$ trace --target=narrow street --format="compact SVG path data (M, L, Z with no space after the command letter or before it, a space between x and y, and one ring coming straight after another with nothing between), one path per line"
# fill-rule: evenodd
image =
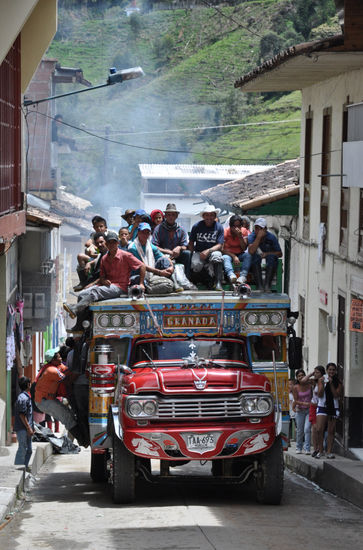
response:
M322 550L341 548L356 550L360 549L363 534L362 511L346 502L322 491L302 478L285 471L285 490L282 506L261 506L255 502L252 490L243 492L239 489L222 486L196 486L174 485L152 486L143 482L139 484L136 504L125 506L115 506L112 502L109 486L93 484L89 476L90 450L83 450L79 455L52 456L40 471L23 507L9 524L0 531L0 550L36 550L46 548L57 550L77 549L100 550L116 549L121 550L236 550L241 548L255 550L315 549Z

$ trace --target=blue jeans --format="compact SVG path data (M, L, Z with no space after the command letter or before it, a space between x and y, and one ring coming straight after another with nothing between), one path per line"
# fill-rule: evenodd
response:
M27 431L25 430L20 430L16 432L18 443L18 447L14 462L15 465L23 465L28 466L32 453L32 436L28 435Z
M309 406L305 409L296 411L296 417L295 417L297 429L296 442L296 449L302 451L304 442L304 451L310 451L311 429L311 424L309 420Z
M251 256L247 252L243 252L237 255L241 263L241 268L240 273L246 277L247 277L249 269L251 262L250 260ZM235 267L232 258L228 255L225 254L222 256L224 267L225 272L228 278L234 274Z
M244 259L246 267L248 266L248 270L247 271L249 270L251 265L259 264L261 265L262 258L260 254L257 253L257 252L251 255L247 250L244 254L245 258ZM277 267L278 259L276 255L272 254L265 256L266 266L271 266L275 268Z

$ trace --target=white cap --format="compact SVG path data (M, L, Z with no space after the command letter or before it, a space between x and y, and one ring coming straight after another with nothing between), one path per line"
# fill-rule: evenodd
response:
M256 227L256 225L262 228L266 228L267 227L267 223L265 218L261 217L257 219L256 219L254 224Z
M220 212L220 209L218 208L213 207L215 206L208 204L210 205L206 205L200 213L201 216L206 213L215 213L217 217Z

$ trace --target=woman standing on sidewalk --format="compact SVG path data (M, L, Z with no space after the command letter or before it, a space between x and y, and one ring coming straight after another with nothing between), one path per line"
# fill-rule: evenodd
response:
M312 394L312 388L309 379L307 379L305 371L302 369L296 370L296 376L297 382L294 387L293 390L294 399L293 408L296 412L296 423L297 427L296 446L296 453L301 454L304 446L304 450L305 454L310 454L310 449L311 425L309 419L309 410Z
M337 368L335 363L328 363L326 369L327 374L318 380L318 396L317 419L318 453L315 458L320 458L323 454L323 446L324 432L327 426L328 433L327 442L327 458L332 459L336 457L332 452L336 426L336 419L339 415L339 398L342 394L342 384L337 375Z
M312 389L312 396L310 405L309 410L309 419L311 426L311 435L314 451L311 456L315 458L318 454L318 442L317 423L317 419L316 415L318 402L318 380L325 375L325 367L319 365L314 368L313 372L309 374L302 379L302 383L310 382Z

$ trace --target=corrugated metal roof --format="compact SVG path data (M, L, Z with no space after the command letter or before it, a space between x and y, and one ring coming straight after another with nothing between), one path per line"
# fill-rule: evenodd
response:
M208 165L186 164L138 164L142 177L146 179L191 179L224 181L234 179L239 179L254 173L263 171L271 168L271 165Z

